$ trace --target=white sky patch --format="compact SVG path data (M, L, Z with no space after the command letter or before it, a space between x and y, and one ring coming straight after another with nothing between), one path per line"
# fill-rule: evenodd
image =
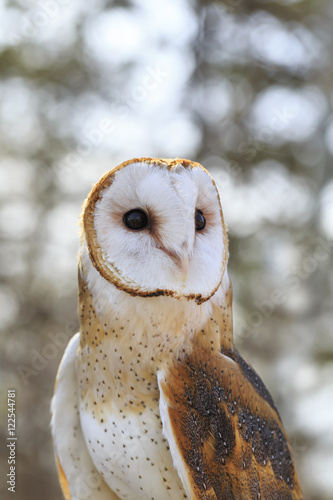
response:
M82 12L94 9L87 4L74 0L67 1L59 0L42 0L38 2L22 2L22 10L14 8L8 8L2 12L0 7L0 44L14 47L19 46L33 44L43 44L43 53L48 55L48 61L44 60L45 63L50 61L50 57L55 57L74 41L76 22ZM32 60L31 63L34 66L37 61Z
M214 42L205 53L205 57L210 63L227 64L237 62L246 62L250 56L248 36L249 36L249 29L248 22L229 11L225 5L216 2L207 6L207 12L214 19L216 28L212 34Z
M315 87L306 87L302 89L296 89L275 85L261 92L254 103L250 117L250 122L255 134L260 141L265 142L275 142L273 141L286 142L293 141L300 142L304 141L312 135L318 127L327 110L327 103L322 93Z
M253 168L249 181L240 183L240 179L235 175L229 175L224 171L209 169L218 186L225 218L231 232L242 236L246 236L255 232L267 221L277 224L285 224L298 225L304 223L311 214L312 207L314 202L310 188L303 179L289 173L283 165L272 161L265 161Z
M322 369L322 386L319 388L317 384L313 391L304 391L304 396L298 403L294 410L297 415L297 419L303 432L314 435L318 438L325 435L327 440L329 435L331 435L331 444L333 444L333 436L330 431L333 418L333 405L328 403L333 400L333 388L330 383L333 373L332 367L327 367L327 369Z
M325 495L326 498L330 498L333 490L333 474L332 476L333 465L332 444L323 442L316 443L315 449L308 453L303 474L307 482L312 482L309 486L309 490L314 492L316 499L316 495Z
M294 25L283 24L275 17L267 13L259 12L250 18L251 29L250 34L250 41L252 50L256 57L270 64L274 64L288 67L292 71L297 71L301 68L304 69L312 66L317 60L318 51L323 50L319 42L312 33L303 26L299 24Z
M19 78L11 78L0 84L0 130L3 141L5 139L11 143L15 144L17 148L23 151L28 151L33 150L44 141L44 134L40 127L37 116L38 100L34 92L34 86L28 84L23 80Z
M281 276L285 275L290 270L296 266L299 260L299 249L295 245L290 235L285 233L276 235L270 237L266 234L257 235L264 250L265 259L272 273L271 279L276 279L276 283L274 285L278 286L281 280ZM246 254L246 246L243 249L243 254Z
M76 279L77 267L78 227L78 220L80 208L76 203L64 202L59 204L46 215L43 231L43 239L39 247L39 254L38 265L36 269L36 275L50 281L57 290L58 285L62 290L68 286L72 286Z
M193 151L199 146L201 139L201 134L199 129L196 124L192 121L190 116L185 113L178 113L173 115L169 115L164 123L159 124L154 134L155 148L159 151L161 156L174 157L180 156L186 158L193 154Z
M0 6L0 46L6 46L7 44L11 45L12 40L14 43L14 38L17 32L17 26L20 26L21 21L22 17L22 14L19 9L4 7L2 0ZM12 34L12 39L10 38Z
M113 117L112 122L114 125L113 131L105 137L104 147L114 154L120 154L126 150L126 159L137 156L142 156L144 152L150 150L152 142L152 133L150 130L148 121L146 121L140 116L128 114L126 119L122 117L122 115L117 113Z
M209 81L203 86L201 86L196 89L196 94L193 99L193 105L205 119L212 123L215 123L227 118L228 114L232 111L234 103L234 90L229 80L218 79L220 80L215 80Z
M46 225L44 234L45 238L44 241L51 245L59 245L63 247L66 246L70 248L77 245L78 221L79 214L77 205L74 203L64 202L58 204L55 208L48 213L46 219Z
M164 155L168 157L175 156L192 156L200 141L201 135L199 130L188 113L179 110L184 88L193 69L194 59L187 50L182 51L171 47L166 47L159 52L155 50L150 55L150 63L143 66L134 66L131 81L125 81L120 94L113 101L106 101L96 94L86 94L73 104L70 119L72 123L71 129L78 143L78 147L67 153L73 153L83 158L92 159L98 151L109 152L112 156L121 154L125 151L128 158L137 156Z
M195 63L192 52L185 48L179 49L171 45L163 48L150 50L146 55L144 60L144 64L136 66L133 71L132 76L131 87L124 98L128 100L128 106L145 115L157 115L160 109L168 110L172 107L178 110L180 106L183 95L182 93L188 82L188 80L194 69Z
M131 9L115 8L108 12L93 16L86 24L84 33L88 51L92 59L111 64L142 63L152 47L167 44L178 48L183 46L195 35L197 27L194 15L187 2L165 1L159 2L136 0L136 7ZM159 15L163 11L163 16Z
M167 40L172 44L176 46L185 45L195 36L197 28L197 21L190 3L186 0L164 0L157 2L154 0L134 0L141 12L142 17L140 20L150 38L161 39Z
M31 236L38 222L38 213L37 208L34 204L19 198L18 200L9 202L1 207L0 212L0 230L5 238L15 240L19 240Z
M90 140L94 142L94 135L101 135L96 131L100 129L103 134L102 140L98 141L98 148L113 151L115 146L118 150L121 144L127 143L130 136L132 141L144 141L142 147L146 148L152 138L152 135L161 122L166 121L165 114L173 110L178 111L183 88L187 83L188 78L193 68L193 58L185 52L177 52L175 48L153 53L150 65L138 66L133 69L131 81L124 81L123 91L112 102L105 100L96 94L84 94L74 103L71 115L72 129L77 141L86 142ZM139 129L133 135L130 130L139 121ZM108 132L104 126L104 133L102 129L106 121L110 123ZM179 75L176 79L173 75Z
M87 48L91 58L110 64L124 64L132 61L144 50L145 42L145 37L141 25L138 21L136 11L122 8L114 8L108 12L104 12L92 17L86 24L84 32Z
M34 166L28 161L21 158L9 157L4 156L0 158L0 192L1 196L11 198L18 195L29 195L29 194L35 174Z
M55 181L60 190L64 195L77 196L78 204L78 208L88 194L92 187L99 179L102 175L116 166L119 162L112 157L109 156L105 157L101 155L94 155L91 157L83 158L77 163L75 162L71 163L65 156L56 164L54 164L55 176Z

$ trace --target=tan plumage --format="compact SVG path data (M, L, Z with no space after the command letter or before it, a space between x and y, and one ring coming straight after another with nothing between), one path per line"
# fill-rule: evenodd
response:
M70 343L60 367L52 407L52 430L60 480L66 499L184 499L302 499L301 492L281 421L270 395L257 375L243 360L233 345L231 287L226 269L228 249L224 222L217 190L207 171L198 164L185 160L163 160L144 158L126 162L104 176L89 195L83 209L79 273L79 302L80 332ZM146 213L147 224L138 230L126 226L128 213Z

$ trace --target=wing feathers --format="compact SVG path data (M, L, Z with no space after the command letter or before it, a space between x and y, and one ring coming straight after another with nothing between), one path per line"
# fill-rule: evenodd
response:
M56 457L56 461L59 479L59 480L63 494L65 498L65 500L71 500L71 497L69 485L65 474L62 467L59 459L57 455Z
M218 353L214 354L196 345L191 356L159 375L159 384L163 409L161 413L163 428L170 445L171 453L185 488L190 498L199 500L252 499L263 499L296 500L302 497L286 437L279 416L258 376L253 372L250 378L256 377L257 383L256 388L242 370L245 368L226 355Z
M75 363L76 354L79 343L79 333L70 340L60 365L57 377L55 392L51 403L52 419L51 424L55 455L58 468L59 480L66 500L119 500L118 496L111 491L95 468L86 447L81 428L79 412Z

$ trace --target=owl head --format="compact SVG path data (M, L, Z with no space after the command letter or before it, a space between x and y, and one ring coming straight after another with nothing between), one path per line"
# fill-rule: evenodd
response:
M149 158L127 160L103 176L93 188L83 206L81 250L87 252L91 262L101 276L109 283L133 296L150 297L163 295L181 299L194 300L199 304L208 300L216 291L221 283L225 271L228 254L228 246L220 201L216 185L207 170L197 163L182 159L173 160Z

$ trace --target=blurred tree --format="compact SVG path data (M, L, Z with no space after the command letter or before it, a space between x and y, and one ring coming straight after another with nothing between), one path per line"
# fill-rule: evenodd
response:
M331 432L333 387L332 311L333 279L332 265L333 207L332 27L333 5L329 0L313 1L308 0L148 1L115 2L99 0L91 5L76 1L44 0L33 6L25 0L16 0L0 6L0 186L1 202L0 315L3 332L1 350L4 387L18 388L18 498L60 498L49 433L49 407L56 370L66 342L76 329L76 275L77 221L83 199L102 173L120 162L134 156L190 157L210 168L219 186L230 238L230 273L234 286L236 343L264 378L277 401L292 442L306 499L323 500L333 496L333 436ZM2 398L1 415L5 419L6 405ZM0 471L7 474L6 461Z

